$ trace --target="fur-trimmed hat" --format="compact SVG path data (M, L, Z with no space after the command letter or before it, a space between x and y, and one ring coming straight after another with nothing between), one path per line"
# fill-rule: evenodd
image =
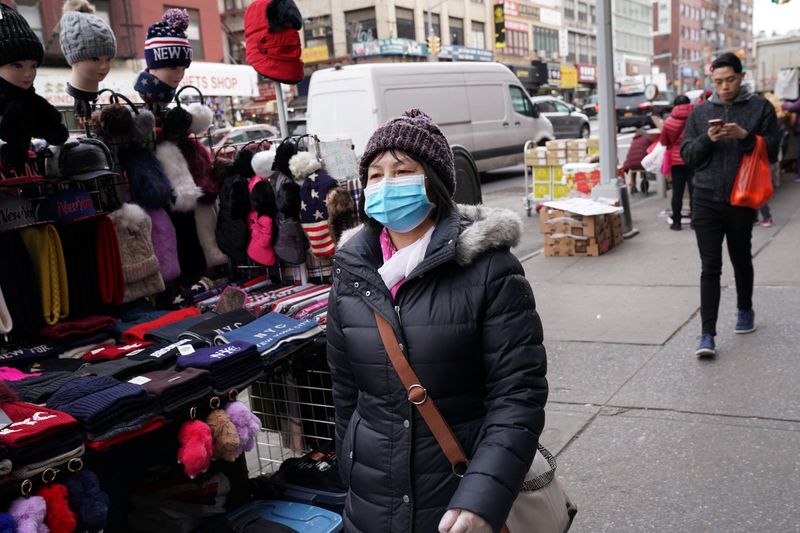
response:
M268 150L263 150L256 153L252 158L251 165L252 169L256 176L263 177L269 177L273 172L273 166L277 152L275 144L272 144Z

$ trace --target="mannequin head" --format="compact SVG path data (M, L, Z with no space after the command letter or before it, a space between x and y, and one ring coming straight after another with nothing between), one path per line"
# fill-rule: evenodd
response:
M23 89L30 89L33 85L37 72L38 66L38 62L33 60L22 60L0 66L0 78L17 87Z
M68 63L72 68L70 86L88 92L97 92L101 81L105 79L111 67L111 61L116 53L116 41L113 31L103 20L94 14L94 7L86 0L67 0L62 7L63 13L60 23L60 42L62 51Z
M70 85L83 91L90 92L98 92L100 83L107 77L111 67L112 58L108 56L102 56L77 62L72 65Z
M26 90L32 88L38 67L43 59L44 49L40 41L27 22L17 11L4 4L0 4L0 78L14 86Z
M184 78L186 67L182 66L171 66L173 67L152 68L148 69L148 72L170 87L174 89L178 87L180 83Z

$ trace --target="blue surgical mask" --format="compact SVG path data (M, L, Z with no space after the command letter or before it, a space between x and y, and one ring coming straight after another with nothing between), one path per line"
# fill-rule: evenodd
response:
M366 214L391 230L401 233L409 232L419 226L430 214L434 206L428 199L425 188L425 176L420 174L415 176L388 177L373 185L369 185L364 189Z

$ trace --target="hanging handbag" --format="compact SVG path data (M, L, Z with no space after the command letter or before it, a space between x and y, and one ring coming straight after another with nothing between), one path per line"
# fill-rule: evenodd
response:
M503 533L562 533L568 531L578 509L565 492L555 475L556 460L540 443L536 454L502 530ZM408 393L408 401L414 404L450 463L455 476L463 477L469 461L456 437L403 354L391 325L376 312L375 317L381 340L391 363Z
M756 209L760 208L768 202L772 195L774 190L772 179L771 167L768 156L767 149L764 139L760 135L756 135L755 147L751 152L743 155L741 161L731 193L730 201L731 205Z

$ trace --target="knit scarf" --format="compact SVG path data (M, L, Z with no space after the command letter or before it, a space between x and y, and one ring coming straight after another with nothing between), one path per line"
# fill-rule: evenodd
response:
M385 227L381 233L380 242L385 263L377 270L379 274L394 298L405 279L423 260L434 231L435 227L431 227L421 238L412 244L400 250L396 250Z
M60 319L69 316L69 297L66 266L61 243L58 232L52 224L38 226L21 229L20 233L34 265L37 274L39 278L44 319L47 325L53 325Z
M139 73L134 88L141 97L147 103L168 103L172 101L175 95L176 90L163 82L149 72L145 70Z

